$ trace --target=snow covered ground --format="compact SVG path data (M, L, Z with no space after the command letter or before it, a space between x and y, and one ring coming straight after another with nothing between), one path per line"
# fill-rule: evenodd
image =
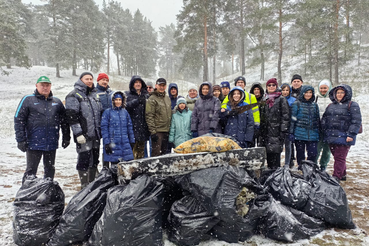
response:
M0 110L0 190L0 246L14 245L12 237L12 203L16 193L20 187L22 178L25 168L25 154L17 149L14 132L13 119L15 111L22 97L33 92L35 88L35 81L42 75L46 75L53 81L52 90L55 96L63 100L68 92L73 89L73 84L78 78L70 75L71 71L61 71L62 78L55 78L55 68L41 67L34 67L29 70L22 68L13 68L9 76L0 76L1 89ZM348 180L342 184L346 191L355 222L359 228L352 230L329 229L308 240L304 240L288 245L369 245L369 239L366 233L369 229L369 199L367 195L369 190L369 168L368 153L369 145L368 111L369 107L366 95L356 95L355 99L361 107L363 118L364 133L358 136L357 145L350 150L348 157ZM79 189L80 185L75 167L76 159L75 145L73 143L66 149L57 150L55 180L58 181L65 194L66 204ZM259 236L255 236L246 242L237 244L231 244L215 240L201 242L201 246L217 246L266 245L279 245L282 244ZM124 90L128 88L129 77L112 77L112 88ZM43 174L43 167L41 163L38 174L40 178ZM165 246L175 246L170 242L165 239ZM332 159L328 171L332 174Z

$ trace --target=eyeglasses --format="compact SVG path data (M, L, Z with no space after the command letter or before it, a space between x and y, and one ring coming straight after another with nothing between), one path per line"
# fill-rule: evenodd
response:
M154 87L147 87L148 89L152 89Z
M266 87L276 87L276 85L274 84L270 84Z

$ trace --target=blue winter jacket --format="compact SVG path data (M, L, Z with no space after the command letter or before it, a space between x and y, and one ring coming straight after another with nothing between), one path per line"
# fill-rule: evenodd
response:
M114 95L118 93L122 95L123 99L123 106L118 108L113 106L110 108L104 111L102 118L101 125L101 129L103 140L104 147L108 143L112 149L113 153L109 155L105 153L105 147L104 149L104 161L113 162L118 162L121 157L125 161L134 160L133 153L131 148L130 143L135 143L135 141L132 122L128 112L124 107L125 103L125 96L123 92L118 91L112 94L112 98L114 98Z
M351 101L352 98L352 90L350 86L346 85L339 85L331 90L329 93L329 96L332 102L330 105L328 105L322 118L322 128L324 135L324 142L329 144L346 145L355 145L356 140L356 136L360 128L362 121L362 119L359 105L355 102ZM342 89L345 91L345 95L343 99L339 103L335 97L337 89ZM353 138L353 141L349 142L346 142L347 137ZM350 101L351 105L349 107Z
M102 105L102 107L104 111L109 108L110 108L112 104L111 97L111 96L113 92L109 87L109 86L106 88L97 84L96 88L96 92L99 98Z
M14 119L14 125L16 137L16 141L19 142L27 141L28 147L31 150L51 151L58 148L59 132L61 126L64 141L70 141L70 129L66 119L66 112L61 100L55 97L54 98L51 92L47 99L42 95L38 93L37 88L34 93L34 94L23 97L16 111Z
M234 137L240 143L240 147L244 148L248 148L248 143L253 141L254 129L254 121L253 114L251 109L245 112L233 116L229 116L228 112L232 110L231 107L230 102L227 103L227 108L225 112L221 113L221 117L226 119L226 123L225 130L224 134ZM229 95L232 95L235 90L239 90L241 93L241 101L236 105L241 106L249 105L244 101L245 97L245 91L240 87L235 87L230 91Z
M319 109L318 105L313 101L315 101L314 88L309 85L307 86L303 86L297 102L296 100L292 105L292 113L291 120L290 133L294 134L296 140L307 141L319 141L320 123ZM313 93L312 97L308 101L304 98L304 94L310 89Z

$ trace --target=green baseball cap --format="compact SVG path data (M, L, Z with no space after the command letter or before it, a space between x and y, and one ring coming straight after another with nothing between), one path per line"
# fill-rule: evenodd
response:
M45 76L41 76L37 81L36 85L38 83L51 83L51 82L48 77Z

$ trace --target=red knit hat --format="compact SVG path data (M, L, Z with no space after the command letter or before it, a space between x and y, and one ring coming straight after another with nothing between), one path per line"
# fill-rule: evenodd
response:
M99 81L104 78L108 80L109 80L109 79L108 75L104 73L100 73L98 76L97 81Z
M278 87L278 83L276 78L272 78L268 80L266 84L267 87L268 85L273 83L274 85L275 83L276 87Z

